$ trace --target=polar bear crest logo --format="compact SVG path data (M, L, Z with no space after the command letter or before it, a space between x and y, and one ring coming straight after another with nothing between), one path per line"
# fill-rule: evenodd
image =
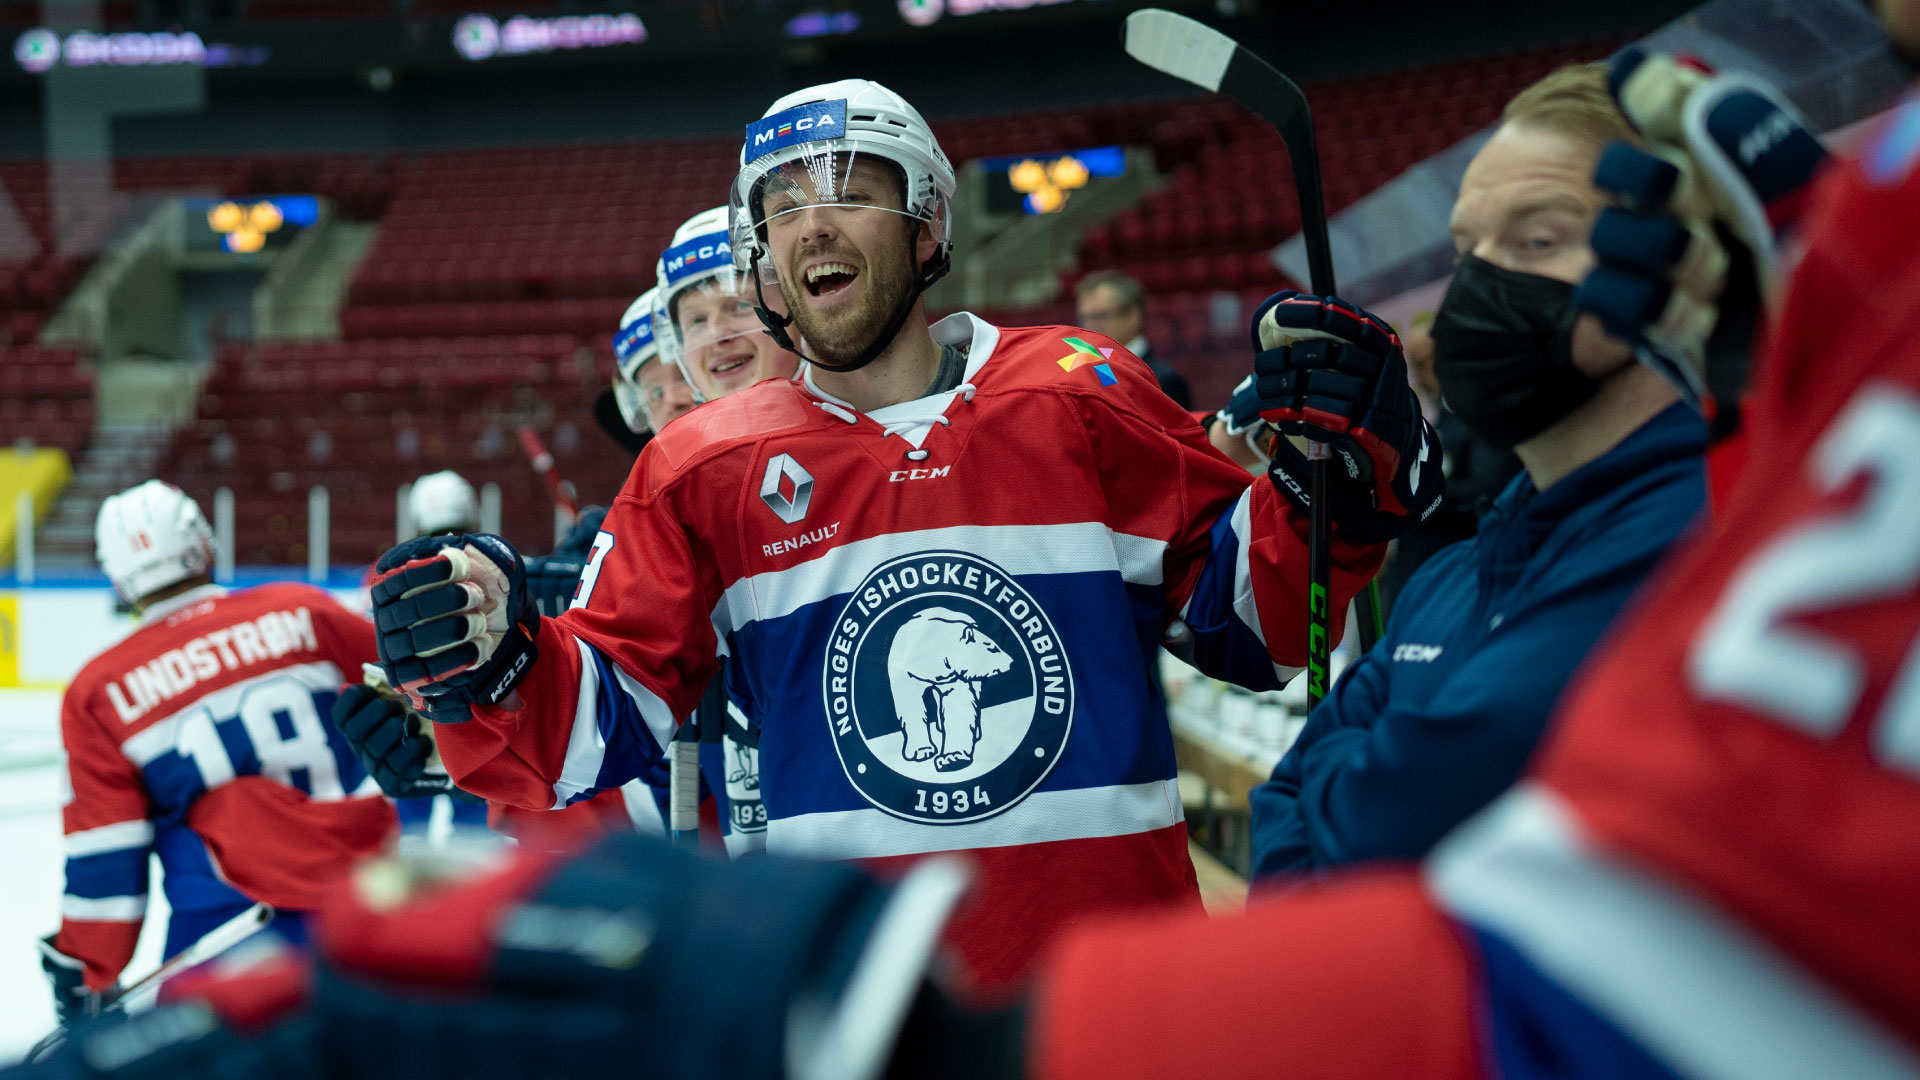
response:
M985 679L1007 672L1013 663L1007 653L985 633L971 616L945 608L931 607L916 613L901 626L889 648L887 666L895 710L904 732L903 755L909 762L933 759L936 770L953 771L971 764L981 733L980 688Z

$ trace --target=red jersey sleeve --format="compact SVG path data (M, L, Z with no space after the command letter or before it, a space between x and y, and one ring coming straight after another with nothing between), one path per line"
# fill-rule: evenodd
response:
M54 947L84 962L86 984L97 990L111 983L131 958L145 914L149 889L148 858L154 836L148 796L139 771L121 750L110 729L86 707L94 681L82 676L67 691L62 706L61 725L71 799L62 811L66 861L61 926Z
M518 689L518 708L479 708L467 724L437 726L443 757L460 787L498 803L536 809L559 808L657 768L678 718L692 713L719 663L712 617L722 593L715 558L692 539L682 521L696 520L703 508L681 499L673 481L680 475L655 443L645 452L597 536L572 609L559 618L543 620L538 638L539 660ZM702 477L705 489L725 488L710 475Z
M1413 871L1398 869L1313 885L1234 917L1211 919L1198 912L1113 922L1073 933L1039 979L1030 1031L1028 1072L1037 1080L1105 1080L1118 1076L1204 1076L1214 1080L1268 1080L1275 1077L1352 1080L1418 1075L1423 1080L1477 1080L1482 1077L1473 1040L1473 961L1455 929L1424 894Z

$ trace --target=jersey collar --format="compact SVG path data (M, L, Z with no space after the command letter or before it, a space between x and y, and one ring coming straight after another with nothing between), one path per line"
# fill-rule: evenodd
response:
M969 384L991 357L997 346L1000 335L1000 329L965 311L946 316L930 326L931 337L940 345L965 345L969 353L963 381ZM960 391L954 390L894 404L864 414L883 426L903 419L942 414ZM821 390L814 382L812 369L809 365L804 371L802 378L806 391L814 397L841 407L849 412L857 412L849 403ZM917 450L935 425L931 420L897 433Z
M193 604L206 600L226 596L229 592L224 586L209 583L147 606L140 615L137 625L143 627L151 625Z

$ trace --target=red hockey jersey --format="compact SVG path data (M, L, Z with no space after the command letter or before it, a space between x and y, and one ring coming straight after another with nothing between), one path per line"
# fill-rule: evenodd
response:
M983 882L954 936L973 973L994 984L1020 973L1057 929L1095 911L1195 899L1166 715L1149 693L1147 670L1169 628L1203 670L1257 689L1276 687L1306 662L1306 523L1274 489L1214 452L1196 422L1162 394L1148 367L1103 337L1068 327L1001 329L962 313L937 324L936 338L967 349L966 381L956 390L862 415L804 382L768 382L707 405L672 425L647 448L608 516L570 613L544 622L521 712L479 709L473 722L438 728L445 760L461 785L495 800L535 807L563 805L641 774L725 656L731 698L761 725L759 776L770 852L885 862L943 851L970 852ZM1335 611L1377 570L1383 549L1335 542Z
M61 724L72 796L63 813L67 862L58 949L83 961L90 987L109 984L132 955L147 903L149 853L160 855L169 902L176 912L218 907L244 897L292 910L308 909L351 860L381 848L396 825L392 807L373 788L330 718L331 700L375 653L373 627L316 588L279 583L230 594L218 586L203 586L148 608L137 631L83 667L64 695Z
M1809 240L1749 399L1745 469L1705 534L1679 555L1564 704L1532 778L1440 846L1422 868L1319 882L1227 923L1120 927L1077 938L1048 977L1034 1043L1035 1075L1051 1080L1179 1073L1217 1077L1410 1077L1920 1077L1920 614L1920 103L1895 112L1859 162L1838 166L1819 184L1805 229Z

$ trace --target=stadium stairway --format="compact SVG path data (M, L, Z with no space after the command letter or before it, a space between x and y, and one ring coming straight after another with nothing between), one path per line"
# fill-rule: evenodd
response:
M94 564L94 522L103 499L152 477L171 437L171 427L164 423L100 427L75 469L72 480L63 489L50 515L35 530L37 562L49 568L88 568Z
M261 340L314 340L337 339L342 335L340 316L351 280L377 240L379 225L331 218L311 236L312 251L305 252L298 265L284 272L280 266L271 271L256 294L254 324L256 337Z

